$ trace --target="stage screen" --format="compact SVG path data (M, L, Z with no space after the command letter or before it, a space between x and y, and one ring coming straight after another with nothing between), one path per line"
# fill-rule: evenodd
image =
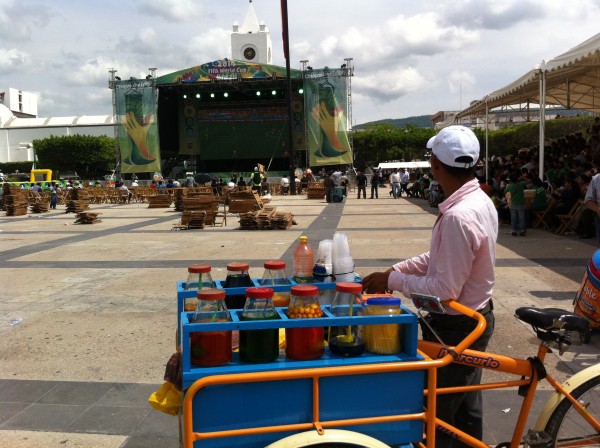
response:
M236 107L201 108L185 102L180 109L183 116L180 117L180 153L197 154L204 160L244 159L268 160L272 157L278 158L287 156L287 107L278 105L254 107L250 106Z

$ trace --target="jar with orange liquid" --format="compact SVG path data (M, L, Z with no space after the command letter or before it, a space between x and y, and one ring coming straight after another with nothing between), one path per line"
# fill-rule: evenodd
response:
M188 266L188 275L184 290L188 291L193 290L197 291L208 288L215 288L216 286L211 275L211 266L208 264L192 264ZM190 298L186 298L184 302L184 311L188 312L195 311L197 304L197 297L192 297Z
M228 364L232 358L232 330L227 331L201 332L195 332L190 335L191 364L202 367L210 367ZM198 292L197 299L197 307L190 323L206 323L227 322L231 321L231 316L225 304L225 291L218 289L204 289Z
M279 285L290 285L291 283L286 274L286 265L285 261L279 260L264 261L264 272L260 284L265 287L271 287ZM273 297L273 303L275 307L285 307L289 305L290 301L290 295L289 291L275 291Z
M286 328L285 332L286 336L286 356L291 359L300 360L311 360L321 358L324 353L324 327L309 327L307 328ZM288 318L292 319L313 318L319 318L323 316L323 312L320 307L318 300L318 287L311 285L299 285L291 287L291 298L287 313Z

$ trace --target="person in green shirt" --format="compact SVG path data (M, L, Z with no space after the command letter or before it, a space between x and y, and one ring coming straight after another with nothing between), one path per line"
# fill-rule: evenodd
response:
M526 222L524 189L526 188L526 182L520 180L518 172L512 172L509 177L509 182L505 188L505 192L510 194L510 211L511 221L512 237L517 235L526 236Z

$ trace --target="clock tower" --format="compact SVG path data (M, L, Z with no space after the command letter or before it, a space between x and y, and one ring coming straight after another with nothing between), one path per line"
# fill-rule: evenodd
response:
M272 64L272 46L269 30L263 22L259 22L253 7L252 0L249 0L249 5L243 22L241 26L236 22L233 25L233 31L231 35L231 39L232 59L253 63Z

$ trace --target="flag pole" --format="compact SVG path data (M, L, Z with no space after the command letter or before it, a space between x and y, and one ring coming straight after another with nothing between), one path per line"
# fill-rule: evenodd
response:
M286 61L287 90L287 94L288 124L288 143L289 165L290 187L290 195L296 195L295 169L294 164L296 159L295 155L295 151L293 143L293 134L292 123L293 119L292 108L292 89L290 64L289 45L288 22L287 0L281 0L282 28L282 36L283 40L284 54Z

